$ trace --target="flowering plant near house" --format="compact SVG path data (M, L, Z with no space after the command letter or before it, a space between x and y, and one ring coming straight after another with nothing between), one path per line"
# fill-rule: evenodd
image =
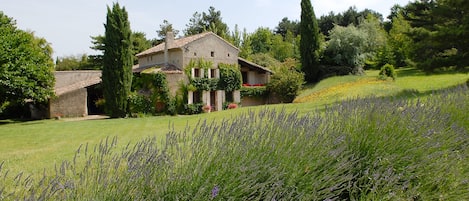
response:
M227 108L230 109L235 109L239 106L235 103L230 103Z
M208 105L204 105L202 108L202 109L205 113L209 113L211 110L212 109L210 105L206 104Z

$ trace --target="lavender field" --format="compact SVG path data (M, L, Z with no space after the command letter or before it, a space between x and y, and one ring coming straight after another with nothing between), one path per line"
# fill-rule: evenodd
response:
M115 148L118 143L116 138L108 138L98 145L82 145L77 151L75 157L55 167L55 174L42 176L10 175L0 169L0 200L247 200L469 200L469 124L469 89L465 84L454 88L437 91L422 99L388 98L355 99L329 105L323 110L310 112L304 115L279 109L266 109L259 111L246 112L233 118L211 122L202 120L195 126L178 129L168 132L163 142L151 137L134 144L129 144L124 150Z

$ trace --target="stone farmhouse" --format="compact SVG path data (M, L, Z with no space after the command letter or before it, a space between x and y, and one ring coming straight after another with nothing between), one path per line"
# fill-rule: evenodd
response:
M201 59L212 61L213 65L207 73L209 78L219 78L220 74L218 67L219 63L232 64L239 64L243 80L243 86L248 87L252 87L265 85L269 81L272 71L266 68L238 57L239 49L217 35L211 32L207 32L191 36L175 39L171 32L167 34L165 42L142 52L137 54L138 60L138 64L133 67L133 73L152 72L156 72L160 71L166 74L168 84L171 94L175 95L181 81L187 84L188 78L183 69L192 59ZM49 108L46 116L50 118L59 117L80 117L102 112L96 107L95 102L102 97L102 91L99 86L101 82L101 71L55 71L56 84L54 89L56 96L49 101ZM258 105L268 103L267 99L252 98L246 97L242 99L239 90L229 93L222 90L215 91L188 91L188 104L197 103L201 102L212 106L213 110L222 110L223 102L239 102L244 106ZM205 72L197 68L192 68L190 77L203 77Z
M208 78L219 78L220 74L218 67L219 63L230 64L240 64L243 81L244 86L258 86L265 85L269 80L272 72L268 69L238 57L239 49L219 36L211 32L207 32L177 39L175 39L172 32L168 32L165 42L137 54L138 60L138 65L134 66L133 72L138 73L148 69L153 68L166 74L169 87L172 95L175 95L180 81L188 83L187 74L186 76L183 69L188 65L191 60L196 60L201 58L210 61L214 64L208 72ZM239 90L234 91L229 94L223 90L215 91L188 91L188 104L197 103L201 102L205 104L211 105L214 110L222 110L223 102L240 102L244 105L241 99ZM205 72L197 68L191 68L191 77L203 77ZM262 104L266 104L266 101L251 101L246 105Z

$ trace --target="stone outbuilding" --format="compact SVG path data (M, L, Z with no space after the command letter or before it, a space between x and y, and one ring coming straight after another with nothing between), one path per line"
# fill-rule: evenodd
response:
M97 112L97 108L95 104L96 100L102 97L102 91L97 87L101 82L101 71L91 71L87 70L85 71L58 71L54 72L56 81L54 89L55 97L51 98L49 102L49 118L66 117L80 117L87 116L88 114Z

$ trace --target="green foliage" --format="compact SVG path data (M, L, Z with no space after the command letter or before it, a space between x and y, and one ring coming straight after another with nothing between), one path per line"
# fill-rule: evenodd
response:
M267 85L267 90L275 96L279 98L281 102L287 103L292 102L299 93L304 82L304 74L300 73L293 69L281 68L276 73L272 75L270 81Z
M97 70L102 69L102 66L96 65L95 64L95 58L92 57L85 54L81 54L83 55L69 56L61 57L57 58L55 68L56 71L78 70Z
M131 36L132 46L132 50L131 54L133 55L133 65L138 64L138 59L135 55L148 49L153 46L152 45L151 42L146 38L146 34L142 32L132 32Z
M129 100L129 112L131 116L135 116L138 114L152 114L155 110L153 102L149 97L142 94L134 93L132 93L129 97L128 102Z
M165 19L164 21L163 19L163 24L160 24L160 29L156 31L160 40L160 41L164 41L168 32L173 32L173 35L176 36L179 34L179 30L174 29L172 24L170 23Z
M272 40L274 36L272 32L269 28L267 28L259 27L251 36L251 42L252 52L253 54L260 53L267 53L271 50L272 44Z
M379 78L384 80L388 78L389 77L393 79L394 81L397 77L397 73L396 73L393 65L389 64L385 64L381 69L379 73Z
M250 61L259 65L269 68L275 68L281 66L281 62L279 61L269 54L265 53L257 53L259 54L254 54L250 56Z
M192 78L190 84L198 90L203 91L214 91L220 88L219 85L220 79L214 78L209 78L203 77L201 78Z
M395 65L398 67L406 66L407 64L406 60L410 58L411 54L412 46L412 40L408 34L411 28L408 21L406 21L401 13L396 13L396 17L392 18L392 26L389 32L389 37L388 35L389 41L388 39L390 48L391 46L393 57L394 55Z
M104 65L102 73L102 80L104 93L104 97L106 101L106 111L112 118L125 117L127 113L127 102L131 87L132 79L132 68L133 62L131 34L130 25L127 12L124 7L121 8L118 3L114 3L112 9L108 6L107 11L107 15L105 27L104 48L104 58L103 56Z
M226 64L220 63L219 66L220 75L220 79L218 85L219 90L224 90L229 92L233 91L238 90L241 88L242 81L242 77L240 69L238 65L239 64Z
M185 104L184 107L184 114L191 115L195 114L199 114L203 112L202 107L205 105L202 103L195 103L193 104Z
M24 105L27 100L37 103L44 103L48 101L50 97L54 96L53 90L55 79L53 73L52 49L50 45L45 39L41 38L35 37L33 33L17 29L15 21L4 14L0 10L0 111L8 107L15 107L19 105Z
M285 17L279 22L278 26L274 30L276 34L280 34L282 37L287 38L287 33L289 32L293 34L293 36L297 36L300 34L299 31L299 22L295 20L293 21L290 20L286 17Z
M220 11L216 11L214 7L210 6L208 12L202 12L202 14L195 12L189 22L190 23L186 25L186 29L183 31L186 36L198 34L207 31L211 31L223 38L229 39L229 30L227 24L222 21L221 13Z
M267 97L268 95L267 87L265 86L259 86L257 87L241 87L240 91L241 95L241 97Z
M469 13L469 6L465 0L442 0L438 1L416 1L408 4L404 9L405 18L409 21L411 28L408 34L413 41L411 58L417 63L419 68L429 72L439 68L449 67L453 66L459 69L466 68L469 64L469 16L464 13Z
M347 66L353 69L350 73L355 74L360 74L364 65L365 57L366 59L365 51L367 44L367 39L368 35L364 31L357 28L354 26L350 25L346 27L337 26L332 30L330 36L330 40L328 41L327 48L324 53L325 57L324 61L329 64L341 66Z
M153 108L147 110L146 107L144 111L136 110L131 110L134 108L130 106L130 113L157 113L166 112L169 114L173 114L176 110L176 102L175 98L171 98L170 95L169 88L167 83L166 74L162 72L158 72L149 74L143 73L138 76L134 76L133 85L133 90L139 92L139 96L146 98L153 106ZM142 107L140 107L133 107L138 109Z
M301 0L301 10L300 33L301 37L300 44L300 50L302 70L305 75L305 80L310 83L319 81L319 55L320 43L319 30L317 20L312 6L310 0Z

